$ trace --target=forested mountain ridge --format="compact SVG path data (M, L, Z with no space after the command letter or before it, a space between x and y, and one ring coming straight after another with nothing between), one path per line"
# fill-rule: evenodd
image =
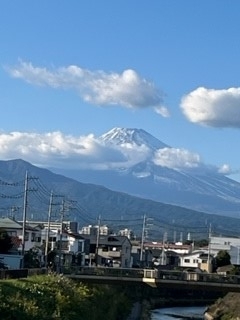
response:
M54 200L55 205L53 209L55 215L54 219L58 220L63 198L69 203L66 214L66 219L78 221L82 225L92 224L96 223L99 216L101 216L102 222L114 226L128 227L139 231L142 227L142 220L144 215L151 220L152 227L149 230L149 236L159 235L167 232L170 238L175 231L177 234L190 232L196 237L208 236L208 231L211 223L213 233L235 236L239 235L240 224L240 220L234 218L200 212L177 206L162 203L129 195L121 192L116 192L98 185L88 184L82 183L70 178L57 174L55 174L50 171L33 165L20 159L0 162L1 198L1 216L14 215L20 220L22 216L24 187L27 172L28 180L28 197L27 218L31 220L47 219L47 215L51 190L56 197Z

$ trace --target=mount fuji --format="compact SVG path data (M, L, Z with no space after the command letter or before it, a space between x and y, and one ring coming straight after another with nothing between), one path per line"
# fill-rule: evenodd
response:
M203 212L234 217L239 217L240 201L240 183L229 178L218 172L217 168L200 163L197 155L182 149L172 148L142 129L113 128L113 129L97 138L98 143L104 146L107 154L105 158L107 162L95 166L80 168L78 170L49 168L54 172L59 173L85 183L90 183L104 186L114 191L122 192L142 198L179 206Z

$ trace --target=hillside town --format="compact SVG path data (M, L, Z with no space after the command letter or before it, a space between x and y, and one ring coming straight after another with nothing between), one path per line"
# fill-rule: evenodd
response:
M144 238L137 240L132 231L126 228L113 233L107 225L90 225L79 228L78 222L72 222L68 221L58 222L28 221L24 224L8 217L0 218L0 268L4 269L38 268L48 268L53 271L60 272L65 268L73 266L93 266L119 268L152 268L183 269L192 270L196 272L217 272L223 274L227 274L240 265L240 238L210 236L205 242L197 244L189 239L183 242L153 241L148 241ZM216 269L216 259L220 253L226 253L230 260Z

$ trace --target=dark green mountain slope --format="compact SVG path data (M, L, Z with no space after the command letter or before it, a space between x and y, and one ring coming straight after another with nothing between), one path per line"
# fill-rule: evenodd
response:
M147 223L152 224L148 231L150 237L161 237L162 234L167 232L170 239L174 233L182 233L186 234L190 232L193 238L207 237L210 224L214 233L218 234L233 236L238 236L240 228L240 221L239 219L204 213L191 210L176 206L165 204L128 195L128 194L112 191L104 187L96 185L82 183L66 177L52 173L51 171L34 166L22 160L12 160L8 161L0 161L1 199L1 216L12 215L21 220L23 207L24 183L26 172L28 173L27 212L27 218L35 220L43 219L47 219L47 215L51 189L54 195L53 219L58 220L60 216L61 205L63 200L66 201L65 212L65 218L68 219L79 221L81 225L94 224L97 220L97 216L101 216L102 223L109 224L113 227L128 227L137 231L141 231L143 215L147 215ZM55 196L64 194L64 198Z

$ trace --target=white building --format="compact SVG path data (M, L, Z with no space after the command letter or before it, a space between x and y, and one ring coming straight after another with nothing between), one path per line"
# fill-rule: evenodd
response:
M117 233L121 236L125 236L129 238L127 239L133 239L133 237L134 235L132 230L127 228L121 230Z
M204 251L197 251L190 254L182 255L184 256L179 256L179 266L186 268L189 268L200 269L203 271L212 272L212 264L213 258L208 252Z
M210 245L209 243L210 248L209 249L211 254L215 256L217 256L218 252L222 250L227 251L230 255L231 259L231 263L234 264L239 265L240 263L240 238L224 237L210 237Z
M144 248L147 249L162 249L166 252L167 251L172 251L178 254L187 254L191 252L192 250L192 245L184 244L180 243L180 242L175 244L158 242L145 242L144 244Z
M80 230L80 234L87 235L92 235L90 236L94 235L97 236L98 231L98 227L99 229L99 234L102 235L109 235L110 231L109 227L107 225L103 225L99 227L99 226L98 225L92 226L94 225L87 225L89 226L85 226Z

